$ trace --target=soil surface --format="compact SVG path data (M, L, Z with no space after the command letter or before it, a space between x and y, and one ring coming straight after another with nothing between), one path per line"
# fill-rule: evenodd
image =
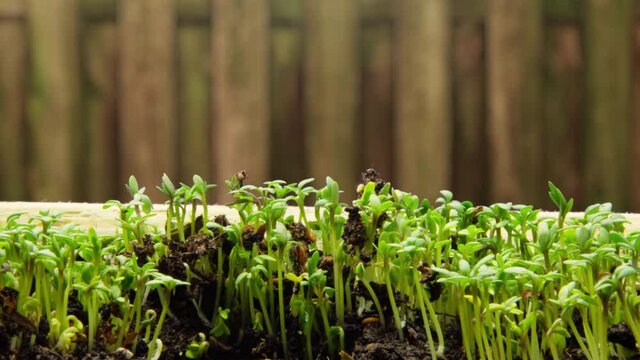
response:
M161 359L182 359L188 344L201 333L206 335L210 345L204 359L279 359L283 357L278 331L272 336L246 328L240 329L239 314L232 313L228 322L232 335L217 339L209 335L212 325L207 322L213 312L213 301L202 301L201 310L205 314L204 319L199 316L194 304L203 299L214 299L217 290L216 273L229 270L228 259L232 249L224 234L216 231L211 236L200 233L189 234L190 225L185 225L189 239L182 243L175 234L162 241L171 251L158 262L158 271L186 281L189 276L185 263L196 277L190 277L191 287L179 286L171 298L170 314L165 321L160 337L163 347ZM80 339L73 353L62 356L52 349L47 338L49 327L45 318L36 325L16 312L17 291L6 288L0 291L1 308L0 315L0 359L66 359L70 360L91 359L146 359L148 348L141 340L135 354L125 351L109 352L104 346L114 342L111 336L111 317L121 317L118 306L107 304L101 307L102 324L98 332L98 342L94 351L88 352L86 339ZM408 322L404 329L405 341L400 341L389 312L389 301L385 285L373 281L370 285L388 316L386 330L380 327L376 312L370 311L360 315L346 314L344 330L345 352L340 355L342 359L374 360L431 359L423 325ZM310 245L317 240L312 232L300 223L291 223L287 227L296 245L291 247L289 254L294 263L294 271L299 274L305 271ZM360 216L360 209L354 206L346 209L348 216L343 238L350 251L362 247L366 239L366 229ZM445 319L442 325L446 344L443 360L466 360L460 330L455 319ZM290 359L306 360L306 348L298 320L289 313L286 319ZM267 253L267 245L264 240L265 228L248 226L242 232L241 243L247 250L257 246L259 252ZM619 324L608 329L609 342L631 349L636 345L633 336L627 325ZM437 273L420 264L421 282L428 290L432 301L438 300L443 286L437 280ZM145 237L141 244L135 244L134 251L141 266L154 254L154 245L150 237ZM69 296L69 314L77 317L83 324L87 324L87 316L75 290ZM586 359L574 339L569 338L563 355L564 359ZM315 359L328 359L326 339L315 337L312 342ZM157 293L153 290L149 295L143 311L151 309L160 314L161 306ZM385 184L376 172L368 170L363 175L363 181L375 181L378 192ZM330 284L334 258L322 255L318 267L328 270L327 275ZM205 257L214 266L209 274L198 273L196 262ZM353 289L352 295L370 300L368 291L360 284ZM284 283L285 302L290 301L295 285L287 279ZM10 354L12 338L21 336L22 346L18 354ZM225 217L216 217L215 222L223 226L229 224ZM217 268L219 251L224 257L221 270ZM580 330L581 319L575 312L574 321ZM371 255L361 253L361 261L367 262ZM195 229L202 227L203 221L199 219ZM378 227L385 220L378 220ZM345 265L345 277L349 270ZM226 298L223 290L220 298ZM640 359L639 355L631 359Z

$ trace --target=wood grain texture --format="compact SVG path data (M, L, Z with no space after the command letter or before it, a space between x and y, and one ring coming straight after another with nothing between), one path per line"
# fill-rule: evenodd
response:
M542 176L543 158L541 154L542 134L542 120L538 114L541 105L540 82L542 72L541 61L542 35L541 3L537 0L488 0L488 45L489 117L488 121L490 170L490 196L493 201L509 201L541 204L546 197L546 181Z
M632 25L633 63L632 107L632 125L631 132L632 139L640 139L640 22L637 17ZM631 140L631 163L630 170L631 184L640 184L640 166L634 165L640 163L640 141L635 141ZM640 211L640 189L633 185L630 196L630 209L637 212ZM640 5L636 8L640 10Z
M86 124L86 134L84 147L87 161L84 168L86 176L87 194L87 201L103 202L109 199L116 198L121 186L118 180L118 165L119 155L117 147L117 62L117 26L113 23L103 22L86 24L82 35L84 43L82 60L84 76L83 103L83 118ZM85 8L90 5L85 3Z
M402 0L397 2L396 41L396 111L394 131L396 182L399 187L423 196L434 198L440 190L451 187L452 164L451 139L452 134L451 99L450 89L451 83L449 56L450 34L449 2L445 0Z
M473 17L459 18L453 28L453 91L456 95L453 99L453 181L453 190L456 198L467 199L475 203L485 203L487 199L486 190L487 186L488 164L486 123L487 119L486 92L486 53L485 49L486 41L486 34L483 22ZM470 4L476 0L468 0Z
M305 144L309 171L309 175L317 179L318 186L324 185L326 176L330 176L340 183L342 189L350 196L355 193L355 184L359 177L356 156L360 143L359 133L356 128L358 100L359 96L358 91L357 34L358 28L357 5L354 1L332 0L310 0L305 2L306 45L305 50L305 114Z
M212 10L212 39L213 109L214 123L212 136L215 140L212 144L215 182L222 185L224 181L240 170L246 170L248 174L248 183L259 184L267 180L269 167L269 84L268 80L269 2L259 0L214 0ZM217 193L220 197L224 186Z
M35 215L41 210L48 210L53 213L62 214L62 220L58 225L70 223L76 224L83 228L94 227L99 234L111 234L115 231L117 212L116 208L103 209L101 204L90 203L36 202L0 202L0 224L4 222L8 215L20 212L24 213L23 218ZM210 205L207 210L212 216L225 215L230 222L236 222L240 220L236 210L223 205ZM160 204L154 204L152 214L155 214L148 220L151 225L162 228L166 218L166 205ZM634 213L622 213L629 222L626 228L627 233L640 230L640 214ZM557 218L557 212L543 211L539 213L539 218ZM299 207L288 207L285 216L292 216L296 217L299 212ZM305 207L306 216L311 221L315 219L314 207ZM584 213L576 212L570 212L567 217L583 217ZM202 208L198 207L197 214L201 213Z
M0 199L7 200L27 200L28 192L26 181L27 169L27 145L24 140L26 136L26 95L28 72L27 33L26 24L22 21L0 21L0 71ZM7 14L13 14L24 11L24 0L0 0L0 12Z
M383 178L390 181L395 181L392 177L394 172L393 163L393 63L393 29L391 21L379 22L363 25L361 37L361 87L360 114L358 127L362 134L362 149L360 153L358 170L373 168L380 172ZM368 7L373 1L361 1L361 6Z
M163 172L175 179L177 172L176 132L175 77L175 48L176 26L175 8L173 0L128 0L120 3L119 12L120 74L119 85L119 152L121 156L119 176L119 183L124 184L129 175L135 174L141 186L151 188L159 183ZM157 192L151 191L152 198L159 200Z
M582 35L580 31L580 24L575 22L561 22L547 25L546 32L543 85L544 119L543 155L545 164L544 171L544 176L560 188L567 197L573 197L575 201L575 208L582 208L586 205L583 200L582 187L582 162L580 149L583 145L582 141L584 134L582 126L585 117L584 64L582 42ZM548 205L553 204L548 200Z
M79 176L81 127L80 113L81 109L80 92L78 34L78 4L76 0L56 0L46 1L28 0L31 69L28 117L33 142L31 148L34 167L31 172L29 181L34 199L40 200L77 199L83 196L83 183L75 180Z
M179 177L181 181L191 184L193 174L198 174L206 180L212 179L211 128L212 124L211 105L211 33L208 24L194 24L186 23L178 28L178 44L177 48L178 56L178 84L177 99L178 103L179 163ZM193 0L188 2L180 1L178 9L187 7L194 13L203 12L210 13L210 2L203 0Z
M626 209L629 204L629 166L638 166L630 161L630 154L631 81L631 34L632 0L590 0L586 2L585 35L585 48L587 80L587 115L585 127L584 179L585 183L586 202L612 202L616 208Z
M270 75L271 73L270 86L271 101L270 108L270 121L271 127L270 134L272 146L270 146L270 159L278 159L270 162L270 178L281 179L288 181L298 181L304 178L307 173L305 160L303 114L303 33L301 24L303 7L303 0L273 0L271 4L271 17L289 16L292 26L286 25L273 24L271 30L270 52L271 56Z

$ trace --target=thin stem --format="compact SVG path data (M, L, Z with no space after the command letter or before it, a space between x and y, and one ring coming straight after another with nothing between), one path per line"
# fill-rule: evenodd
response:
M430 350L432 359L437 359L438 357L434 343L429 325L429 321L426 310L425 305L423 298L422 285L419 277L414 277L415 281L416 291L420 309L423 321L424 330L425 330L428 341L428 345Z
M320 310L326 335L328 340L329 349L329 353L332 354L335 352L335 349L332 337L331 338L330 328L327 311L324 305L324 299L322 299L320 304L319 305Z
M384 312L383 311L380 303L374 291L370 285L369 282L363 279L362 283L365 287L369 293L375 306L378 313L380 323L382 327L382 328L386 328Z
M258 301L261 308L267 329L267 331L269 335L273 335L273 331L272 326L270 320L269 313L267 309L265 298L263 293L262 292L261 294L259 289L253 289L256 290Z
M392 309L393 314L396 328L399 336L400 341L404 341L404 337L402 325L399 313L396 304L395 300L394 293L391 286L391 281L388 260L389 259L385 258L384 263L385 279L387 291Z
M282 264L284 260L284 248L278 250L277 273L278 271L278 289L279 311L280 324L281 338L284 354L285 359L289 358L288 354L287 339L285 319L284 304L283 273Z
M420 292L424 293L422 296L429 312L430 317L438 339L438 348L437 352L440 357L444 354L444 345L445 343L443 333L440 326L438 319L432 304L429 298L428 294L426 294L424 288L420 287Z
M217 316L217 313L220 302L222 289L223 285L223 270L224 260L223 255L222 244L220 244L217 249L217 257L216 280L216 290L213 315L211 323L214 324Z

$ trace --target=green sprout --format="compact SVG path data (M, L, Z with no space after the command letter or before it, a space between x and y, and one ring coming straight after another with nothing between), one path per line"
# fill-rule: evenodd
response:
M287 338L285 318L284 289L283 281L284 277L283 268L285 260L285 255L287 247L291 241L291 235L284 225L283 223L278 223L271 236L273 240L273 242L277 249L277 268L278 290L278 296L281 339L285 358L288 358Z
M166 213L166 233L167 237L170 237L172 233L172 223L174 215L173 211L176 194L176 189L174 185L166 174L163 174L162 179L162 183L160 187L156 187L161 191L161 193L168 197L168 203Z
M203 223L206 224L209 219L208 210L208 206L206 193L217 186L214 184L207 184L199 175L193 175L193 191L195 194L195 198L198 199L203 207ZM192 233L195 233L195 229L192 229ZM194 222L192 218L192 225Z
M185 353L185 357L189 359L200 359L204 356L207 351L209 347L209 343L206 337L203 333L199 333L197 339L192 340L192 341L187 347Z
M568 202L562 192L550 181L548 182L549 192L549 197L558 208L559 209L558 218L558 227L561 228L563 227L567 214L571 211L574 202L572 197Z
M153 354L155 349L156 343L161 332L162 327L170 305L171 295L176 286L183 285L189 285L189 283L173 278L170 276L160 273L153 273L153 280L148 281L146 285L153 289L157 289L162 306L162 310L154 331L149 347L149 355Z

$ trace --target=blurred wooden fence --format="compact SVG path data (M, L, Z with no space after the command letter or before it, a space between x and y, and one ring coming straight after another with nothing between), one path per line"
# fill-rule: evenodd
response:
M524 201L546 206L546 180L553 180L581 206L590 202L613 201L617 209L640 209L640 135L640 21L637 0L119 0L0 0L0 199L103 201L121 195L128 174L134 174L153 193L163 171L176 180L189 181L194 172L220 184L239 169L247 169L252 183L275 177L289 180L330 175L339 180L351 196L360 169L372 166L401 187L432 198L442 188L452 189L457 197L478 201Z

